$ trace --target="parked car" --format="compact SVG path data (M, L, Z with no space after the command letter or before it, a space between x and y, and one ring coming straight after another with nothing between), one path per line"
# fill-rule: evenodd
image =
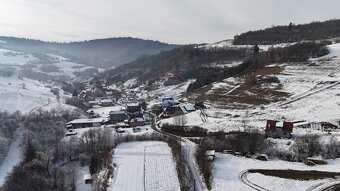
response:
M119 133L124 133L126 131L124 129L120 128L116 129L116 132Z
M138 127L134 127L133 130L133 132L140 132L141 130L142 129Z

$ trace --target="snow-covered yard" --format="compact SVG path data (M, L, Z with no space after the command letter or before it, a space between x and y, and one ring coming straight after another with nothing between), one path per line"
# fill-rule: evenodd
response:
M302 163L281 161L282 160L266 161L261 161L247 158L243 157L237 157L232 155L226 154L216 153L216 157L213 163L214 164L213 173L213 182L212 186L214 191L221 191L226 190L235 191L250 190L252 189L240 181L239 174L243 171L249 169L286 169L303 170L307 171L314 170L322 171L339 172L340 159L329 160L327 165L319 165L313 167L307 166ZM248 176L248 180L252 182L269 190L283 191L286 190L305 190L310 187L314 185L319 183L329 181L326 179L321 180L301 181L281 178L263 175L259 173L250 173Z
M165 142L151 141L145 142L136 142L122 143L116 148L113 160L116 165L116 169L114 172L114 176L110 190L119 191L141 191L139 190L157 191L161 190L168 191L173 191L180 190L180 188L174 161L172 157L171 150Z
M92 111L93 111L94 114L98 114L101 117L107 117L111 111L120 111L124 109L125 107L126 106L118 105L114 105L116 106L102 107L98 106L91 108L87 111L88 113Z

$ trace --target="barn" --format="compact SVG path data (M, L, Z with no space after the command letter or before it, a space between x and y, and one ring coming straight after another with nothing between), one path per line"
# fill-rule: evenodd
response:
M291 122L287 122L285 121L281 122L273 120L267 120L267 124L265 129L265 133L267 137L278 138L291 138L292 136L293 127L293 123Z

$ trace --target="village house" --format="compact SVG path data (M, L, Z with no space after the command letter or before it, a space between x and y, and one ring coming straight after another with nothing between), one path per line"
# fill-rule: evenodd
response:
M91 118L89 119L76 119L67 123L66 126L67 129L75 129L91 127L100 127L102 123L103 119L101 118Z
M273 120L267 120L267 124L265 129L265 133L267 137L278 138L291 138L292 136L293 127L293 123L291 122L280 122Z
M128 103L126 106L126 111L130 118L142 117L142 109L139 103L135 102L133 103Z
M113 124L121 122L123 122L128 119L129 119L129 117L126 112L127 111L111 111L109 114L103 121L104 124Z
M170 106L165 108L163 113L163 117L166 118L174 117L180 115L186 114L192 112L196 110L192 104L179 104L181 105Z
M89 101L89 105L92 109L94 106L99 106L100 101Z
M107 107L114 106L114 101L113 103L112 99L102 99L101 101L100 99L99 105L103 107Z
M134 118L129 121L129 123L130 127L143 126L145 125L145 121L144 118L140 117L136 118Z

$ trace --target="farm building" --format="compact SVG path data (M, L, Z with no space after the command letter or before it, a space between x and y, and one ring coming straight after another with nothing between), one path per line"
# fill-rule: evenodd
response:
M100 101L99 105L103 107L115 106L114 105L114 104L112 100L113 99L104 99L100 100Z
M131 119L129 122L130 127L143 126L145 125L145 121L144 118L133 118L135 119Z
M129 117L125 111L111 111L107 117L103 120L103 123L107 124L111 123L112 124L116 123L123 122L127 119L129 118Z
M126 105L126 109L127 113L131 118L140 117L142 114L142 109L139 103L135 102L136 103L130 103Z
M182 105L178 105L167 107L164 110L163 116L164 118L168 118L180 115L186 114L192 112L196 110L192 104L180 104Z
M206 154L205 154L208 159L210 160L214 160L215 156L215 150L210 150L206 151Z
M84 177L85 184L91 184L92 183L92 179L90 174L85 174Z
M76 119L67 123L66 128L69 129L75 129L91 127L100 127L102 123L103 119L101 118L91 118L89 119Z
M180 115L184 114L183 113L179 107L175 106L168 106L170 107L166 107L164 110L163 115L164 118L168 118Z
M94 106L98 106L100 102L101 101L89 101L89 105L92 109Z
M291 122L280 122L273 120L267 120L267 124L265 129L265 133L267 137L280 138L291 138L292 135L291 134L293 130L293 123Z

